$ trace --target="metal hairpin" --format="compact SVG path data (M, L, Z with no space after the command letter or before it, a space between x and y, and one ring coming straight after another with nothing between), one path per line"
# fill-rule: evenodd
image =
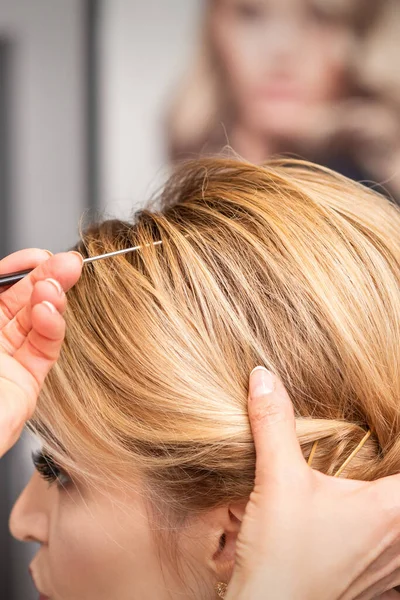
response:
M0 287L9 286L14 284L20 280L34 270L29 268L28 270L7 274L0 276ZM123 254L137 250L143 247L139 245L134 247L124 249L103 254L82 259L84 264L90 263L98 260L114 256ZM163 240L160 240L149 244L145 244L145 246L161 244Z

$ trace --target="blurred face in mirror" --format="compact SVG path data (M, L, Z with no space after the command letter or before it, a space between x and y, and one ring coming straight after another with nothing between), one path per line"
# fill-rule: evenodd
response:
M352 39L350 28L344 19L334 12L327 13L327 4L332 6L332 2L325 3L319 0L214 0L211 16L211 32L213 44L230 97L233 101L236 119L239 125L255 132L280 137L297 138L312 120L314 112L335 101L346 93L346 65Z

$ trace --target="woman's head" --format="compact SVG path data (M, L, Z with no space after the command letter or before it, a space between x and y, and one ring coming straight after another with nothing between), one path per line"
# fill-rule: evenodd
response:
M180 93L168 121L173 157L195 150L208 149L207 142L217 144L216 132L220 132L219 145L226 143L226 134L221 126L222 122L235 149L248 158L252 157L251 148L246 152L248 138L256 148L258 140L263 140L267 148L285 145L284 149L298 148L310 128L324 127L332 108L337 102L354 94L360 95L359 84L364 92L368 90L369 79L366 70L376 72L375 64L377 56L385 77L380 78L380 90L388 71L387 64L394 48L382 42L388 26L382 19L390 0L377 3L369 0L220 0L207 0L204 20L205 24L200 52ZM371 32L371 38L379 34L379 47L374 43L373 51L366 51L365 44ZM389 80L398 82L397 75L392 72ZM395 20L397 35L399 21L391 16L391 25Z
M332 475L370 428L373 434L341 475L368 480L400 470L400 417L398 406L400 395L400 213L388 201L355 183L308 164L274 162L264 167L218 159L184 164L171 179L156 210L142 210L133 223L106 221L87 230L77 249L87 256L138 245L138 251L87 265L77 285L68 293L67 334L60 358L47 379L32 425L44 439L45 447L77 483L46 492L36 475L14 511L12 526L17 536L35 538L44 544L36 562L53 600L117 598L213 598L213 583L229 579L238 525L228 507L245 504L253 487L255 456L246 409L248 376L253 367L261 363L282 377L296 408L298 438L307 457L315 440L319 440L312 466Z
M309 122L311 113L327 103L336 101L344 95L348 84L346 77L354 34L350 17L355 15L354 5L349 11L349 3L308 0L214 0L210 20L212 41L229 96L233 99L236 117L242 126L264 135L295 136L302 122Z

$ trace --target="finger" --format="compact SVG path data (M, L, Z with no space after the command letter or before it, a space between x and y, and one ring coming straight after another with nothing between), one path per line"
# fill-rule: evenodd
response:
M0 332L0 348L5 352L11 356L21 347L32 327L31 314L31 307L45 300L53 304L61 314L65 311L67 302L65 293L62 288L60 283L53 279L41 280L35 284L30 302L16 314L14 318L6 324Z
M2 275L35 268L40 264L48 259L53 255L49 250L34 248L29 248L14 252L0 260L0 275ZM0 289L0 294L3 293L12 286L2 286Z
M362 592L358 593L351 587L348 592L344 597L343 600L348 600L352 599L361 600L371 600L378 597L381 600L394 600L399 598L399 592L394 589L400 585L400 568L395 568L394 570L366 588L364 588Z
M250 381L248 403L249 418L254 439L257 457L256 462L256 481L260 483L267 482L278 475L285 475L289 469L293 472L297 469L307 466L301 451L296 435L294 411L291 401L281 381L263 366L254 368L250 375Z
M65 335L65 322L63 317L52 304L47 301L44 301L33 306L31 312L32 328L22 345L15 353L14 358L32 375L32 380L28 382L28 387L27 392L29 397L36 397L42 387L44 380L51 368L58 358L63 340ZM34 393L32 396L32 385ZM25 381L20 384L24 385Z
M32 248L29 248L21 250L12 253L0 260L0 274L7 274L7 273L36 267L41 263L49 259L53 254L49 251L44 249Z
M65 292L72 287L80 277L83 261L82 257L77 252L64 252L53 256L38 266L33 271L2 294L0 296L0 329L17 314L17 312L29 302L33 289L34 285L37 281L52 278L59 282Z

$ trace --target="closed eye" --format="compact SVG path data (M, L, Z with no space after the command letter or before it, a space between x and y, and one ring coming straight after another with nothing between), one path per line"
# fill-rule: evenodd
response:
M57 486L62 489L73 482L66 472L60 467L57 464L50 455L42 451L38 451L32 454L32 458L35 469L36 469L41 477L51 485L57 482Z

